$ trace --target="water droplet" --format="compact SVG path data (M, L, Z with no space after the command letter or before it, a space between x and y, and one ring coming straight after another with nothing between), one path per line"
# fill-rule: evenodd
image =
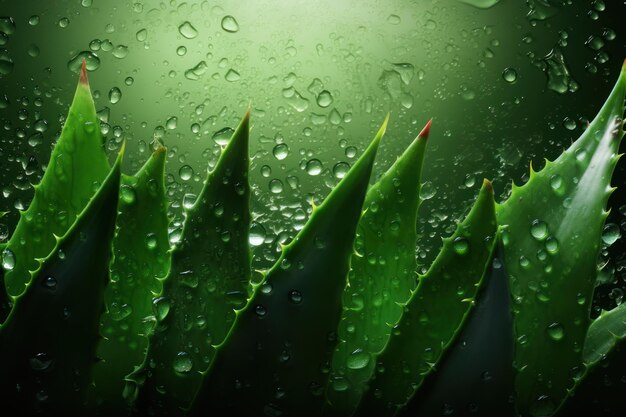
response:
M621 233L618 225L613 223L609 223L604 226L602 237L602 241L608 246L612 245L614 243L621 237Z
M164 320L167 316L170 310L170 305L169 300L165 297L159 297L154 299L152 303L153 311L158 321Z
M434 185L431 181L428 181L423 184L422 185L420 191L420 199L423 200L427 200L432 198L436 195L437 191L437 190Z
M40 17L38 15L34 15L30 17L28 21L29 25L34 26L38 25L40 21Z
M302 296L300 292L296 290L293 290L289 292L289 300L294 304L300 304L302 300Z
M263 244L265 240L266 235L266 231L264 227L259 223L253 222L250 228L249 241L250 245L255 246L259 246Z
M277 179L272 179L269 184L269 188L271 193L275 194L279 194L284 190L284 186L281 180Z
M131 186L126 184L122 184L120 188L120 195L121 199L125 204L129 204L129 205L135 202L136 200L136 194L135 189Z
M554 174L550 179L550 185L552 189L556 191L560 190L563 184L563 180L562 177L558 174Z
M179 56L183 56L187 53L187 49L186 47L181 45L176 50L177 55Z
M179 176L183 181L187 181L192 178L193 174L193 169L191 166L187 165L183 165L179 170Z
M136 37L137 41L143 42L147 40L147 31L146 29L142 29L137 32L136 33Z
M509 67L504 70L502 74L503 79L507 82L512 84L516 82L518 77L517 71L514 69Z
M122 96L122 94L121 90L117 87L113 87L109 92L109 100L111 104L115 104L119 102Z
M233 69L229 69L225 76L226 81L233 82L239 81L241 77L240 75L237 71Z
M43 286L51 290L56 290L57 284L57 280L53 277L51 276L47 276L43 281Z
M556 322L551 324L547 327L547 331L549 336L552 340L557 341L561 340L564 336L564 331L563 326L559 323Z
M198 33L194 26L190 23L190 22L186 21L178 27L179 33L184 37L188 39L192 39L196 37L197 37Z
M345 162L338 162L333 168L333 174L335 178L340 179L344 178L345 176L348 172L350 168L350 165Z
M4 249L2 253L2 265L4 269L4 270L9 271L14 269L16 260L15 257L14 253L9 249Z
M283 160L288 156L289 150L287 144L282 143L277 145L273 148L273 153L274 157L278 160Z
M223 17L221 22L221 26L223 30L230 33L234 33L239 31L239 25L237 21L233 16L229 15Z
M40 352L30 359L29 362L32 369L36 371L44 371L48 369L53 362L49 355L43 352Z
M558 242L556 238L552 237L548 237L545 242L545 246L547 251L552 254L554 254L558 252L559 248Z
M548 234L548 228L546 223L540 220L537 219L532 222L530 230L531 235L537 240L543 240L547 238Z
M177 128L178 117L174 116L167 119L166 124L166 128L169 130L173 130Z
M146 235L145 241L146 247L151 250L155 249L157 246L157 237L155 233L150 233Z
M115 321L120 321L124 319L132 314L132 307L128 304L121 304L116 302L112 302L110 306L109 311L111 318Z
M346 361L346 366L350 369L356 370L365 368L370 362L370 358L371 358L370 354L362 349L356 349L349 355Z
M229 127L227 127L220 130L219 130L213 134L212 138L214 142L221 146L226 146L229 142L235 130Z
M320 174L322 170L322 164L320 160L316 159L310 159L306 164L306 171L308 174L312 176L316 176Z
M259 305L256 305L255 308L255 312L257 316L262 317L266 315L266 310L263 306Z
M190 356L187 352L178 352L174 360L173 365L174 370L178 373L186 373L190 372L193 366L192 360Z
M456 253L460 255L462 255L466 254L469 250L469 243L467 239L459 236L454 239L453 243L453 247Z
M183 207L188 210L192 208L196 201L197 197L195 194L191 193L186 193L183 197Z
M325 108L329 106L333 103L333 98L330 92L326 90L323 90L317 97L317 104L321 107Z

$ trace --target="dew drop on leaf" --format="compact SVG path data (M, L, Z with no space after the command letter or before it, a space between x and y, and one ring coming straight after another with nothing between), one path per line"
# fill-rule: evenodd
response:
M502 76L503 78L506 82L511 84L516 82L518 77L518 75L516 70L512 68L506 68L503 72Z
M274 157L278 160L283 160L288 156L289 150L288 145L283 143L281 144L277 144L273 149L273 153Z
M125 184L123 184L120 188L120 195L122 202L129 205L134 203L136 200L136 193L133 187L129 185Z
M316 159L310 159L306 164L306 171L308 174L312 176L316 176L320 174L322 170L322 164L320 160Z
M602 237L602 241L608 246L612 245L614 243L621 237L621 233L618 225L613 223L609 223L604 226Z
M457 254L462 255L466 254L469 250L469 243L467 239L463 237L456 237L453 242L453 246L454 250Z
M362 349L356 349L349 355L346 361L346 366L350 369L356 370L365 368L369 364L370 360L370 354Z
M221 26L223 30L230 33L234 33L239 31L239 25L237 21L233 16L229 15L228 15L224 17L223 18L221 22Z
M197 37L198 33L194 26L190 23L190 22L186 21L178 27L179 33L184 37L188 39L192 39L196 37Z
M5 249L2 253L2 267L7 271L13 270L15 266L15 262L16 262L14 253L9 249Z
M546 223L540 220L537 219L532 222L530 230L531 235L537 240L543 240L547 238L548 234L548 228Z
M193 366L192 360L187 352L178 352L174 360L173 365L174 370L179 373L186 373L190 372Z
M561 340L564 336L564 331L563 326L559 323L555 322L555 323L550 324L547 329L548 336L552 339L552 340L557 341Z

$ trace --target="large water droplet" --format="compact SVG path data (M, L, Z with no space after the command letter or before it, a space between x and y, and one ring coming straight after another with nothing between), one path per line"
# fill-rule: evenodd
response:
M320 174L322 170L322 164L320 160L316 159L311 159L306 163L306 167L305 168L307 173L312 176L316 176Z
M109 100L111 104L115 104L119 102L122 98L122 94L121 90L117 87L113 87L109 92Z
M180 34L184 37L188 39L192 39L196 37L197 37L198 33L194 26L190 23L190 22L186 21L184 23L180 25L178 29Z
M255 246L259 246L263 244L266 236L266 231L264 227L259 223L253 221L250 228L249 241L250 245Z
M469 243L467 239L459 236L454 239L453 243L453 247L456 253L460 255L462 255L466 254L469 250Z
M348 357L346 362L346 366L350 369L356 370L365 368L369 363L371 358L370 354L362 349L356 349Z
M167 316L170 310L170 305L169 300L165 297L159 297L154 299L152 304L155 315L158 321L164 320Z
M239 25L237 21L233 16L229 15L226 16L222 18L221 25L222 29L226 31L227 32L233 33L238 32L239 28Z
M604 226L602 237L602 241L608 246L609 246L616 242L621 236L621 234L619 226L613 223L609 223Z
M4 249L2 253L2 266L4 270L9 271L14 269L16 260L15 257L14 253L9 249Z
M533 221L531 225L530 232L533 237L534 238L538 240L543 240L547 238L548 234L548 228L546 223L540 220L537 219Z
M563 326L559 323L555 322L555 323L550 324L547 329L547 332L549 336L552 340L557 341L561 340L564 336L564 331Z
M514 69L509 67L504 70L502 74L503 79L507 82L512 84L516 82L518 77L517 71Z
M30 359L29 362L32 369L36 371L44 371L48 369L53 362L49 355L43 352L40 352Z
M193 366L192 360L190 356L187 352L178 352L174 360L173 365L174 370L179 373L186 373L190 372Z

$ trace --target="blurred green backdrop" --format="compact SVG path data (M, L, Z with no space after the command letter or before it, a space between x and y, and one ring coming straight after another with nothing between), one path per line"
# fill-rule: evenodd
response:
M183 204L193 201L209 166L215 164L219 150L248 106L252 106L252 173L254 222L251 233L255 267L266 268L277 258L280 243L292 238L307 220L312 197L318 204L357 158L389 111L393 120L378 157L377 173L384 171L432 116L434 123L424 168L423 203L419 228L423 236L418 254L425 269L439 248L441 235L450 234L455 221L465 214L484 177L493 179L500 199L506 197L512 180L520 183L527 177L529 161L539 170L544 157L553 159L578 136L600 107L616 79L626 53L625 4L621 1L525 0L326 0L186 1L56 0L0 0L0 150L2 195L0 209L9 213L0 220L0 241L6 240L18 220L18 211L27 207L58 135L74 91L81 58L87 59L92 87L111 159L124 139L127 143L126 173L133 173L148 157L156 138L168 147L167 183L172 212L171 241L175 244L181 229ZM597 302L607 308L622 301L626 262L619 238L626 229L626 191L622 188L611 199L612 212L605 232L602 264L607 261ZM614 185L624 185L624 163L619 165Z

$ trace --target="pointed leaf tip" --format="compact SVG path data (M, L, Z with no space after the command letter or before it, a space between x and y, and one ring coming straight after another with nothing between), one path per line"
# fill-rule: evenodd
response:
M489 192L493 194L494 190L493 191L493 186L491 181L485 178L483 181L483 183L482 188Z
M419 134L418 137L424 139L428 139L433 119L431 118L427 123Z
M83 59L82 62L80 77L79 82L82 84L88 85L89 83L87 74L86 61L87 60Z

